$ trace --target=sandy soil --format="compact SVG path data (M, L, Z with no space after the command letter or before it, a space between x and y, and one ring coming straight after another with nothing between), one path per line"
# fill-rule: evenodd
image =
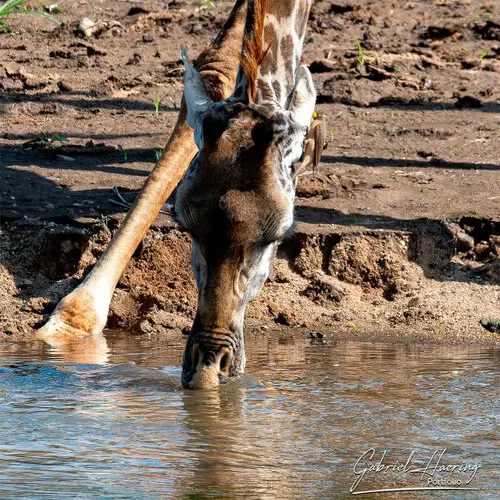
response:
M500 318L500 84L500 29L497 3L479 0L398 2L349 0L336 2L316 1L312 12L304 57L313 72L318 92L318 110L328 120L329 138L320 169L302 178L298 191L296 235L282 246L273 278L248 310L247 326L254 331L290 327L326 331L363 338L369 336L461 342L497 342L499 334L486 331L479 323L483 317ZM215 35L231 8L231 1L217 1L217 8L196 12L196 1L148 2L109 1L103 2L60 2L62 27L33 16L14 16L9 23L15 34L0 33L0 334L13 338L32 334L33 328L42 323L60 298L82 278L100 254L126 210L113 190L114 185L131 202L151 169L174 124L182 92L183 70L178 57L184 45L194 57ZM190 241L169 215L160 215L121 279L110 310L109 325L139 332L178 332L189 325L195 308L196 294L189 263ZM77 27L85 16L97 22L98 31L88 37ZM162 98L157 114L154 105L155 96Z

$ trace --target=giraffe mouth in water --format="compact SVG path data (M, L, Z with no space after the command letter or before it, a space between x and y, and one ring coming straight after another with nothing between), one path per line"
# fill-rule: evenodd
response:
M210 331L204 331L190 334L184 355L182 375L182 383L185 388L192 389L213 389L226 382L229 376L234 375L238 351L236 347L235 334L229 330L219 329L215 329Z

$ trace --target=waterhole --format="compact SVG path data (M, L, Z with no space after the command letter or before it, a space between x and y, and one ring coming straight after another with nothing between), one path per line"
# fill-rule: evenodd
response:
M63 348L51 348L43 343L0 343L0 498L55 498L352 498L352 494L379 489L432 487L438 479L476 490L449 490L447 498L497 498L499 455L497 445L499 351L489 347L379 343L328 340L312 341L299 334L249 338L247 342L247 373L213 391L187 391L180 389L180 367L185 337L147 337L112 331L97 339L80 341ZM419 490L392 492L390 498L414 498ZM439 470L438 466L462 465L451 472Z

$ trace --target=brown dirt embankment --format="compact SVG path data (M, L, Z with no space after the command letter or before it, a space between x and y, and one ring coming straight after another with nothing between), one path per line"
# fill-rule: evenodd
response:
M478 325L482 317L500 318L499 257L500 176L499 149L500 83L498 2L487 0L393 2L388 0L316 0L311 11L303 58L312 71L318 93L317 111L327 119L329 140L319 169L302 178L297 191L297 233L281 249L274 276L248 311L247 324L250 329L302 327L306 330L320 329L363 338L374 335L468 342L495 342L499 337ZM31 334L33 327L43 322L60 297L77 283L101 253L125 211L112 187L117 186L125 199L131 202L150 172L175 123L182 92L181 48L186 46L194 57L216 36L234 1L218 0L215 9L196 11L198 0L166 2L146 0L138 7L119 0L108 0L101 5L89 2L63 2L60 27L37 16L17 16L8 20L15 34L0 35L0 333L13 338ZM190 242L168 216L160 215L118 284L108 324L140 332L177 331L191 323L196 297L189 261ZM96 29L85 34L78 27L84 17L96 20ZM157 113L153 100L162 98Z
M295 235L282 245L271 277L260 296L249 306L246 326L253 331L291 327L323 331L362 338L384 337L474 343L497 342L498 334L488 332L478 324L481 318L498 315L500 284L499 254L500 250L499 221L462 217L459 224L422 220L414 221L399 229L370 229L337 225L299 223ZM3 225L0 240L0 333L12 337L31 335L33 330L44 322L61 297L73 288L92 266L109 241L112 232L102 223L88 224L81 223L79 227L45 222L39 226L11 224ZM178 229L173 221L164 216L165 224L150 231L128 266L115 292L108 320L108 327L127 329L138 333L179 332L190 326L196 306L196 289L190 266L190 237Z

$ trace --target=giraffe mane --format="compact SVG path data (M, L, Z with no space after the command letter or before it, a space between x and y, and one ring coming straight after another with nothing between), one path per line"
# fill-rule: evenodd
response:
M249 102L254 102L257 89L257 79L259 67L269 48L264 49L263 34L266 14L267 0L248 0L247 18L245 26L240 64L247 81L247 94Z

